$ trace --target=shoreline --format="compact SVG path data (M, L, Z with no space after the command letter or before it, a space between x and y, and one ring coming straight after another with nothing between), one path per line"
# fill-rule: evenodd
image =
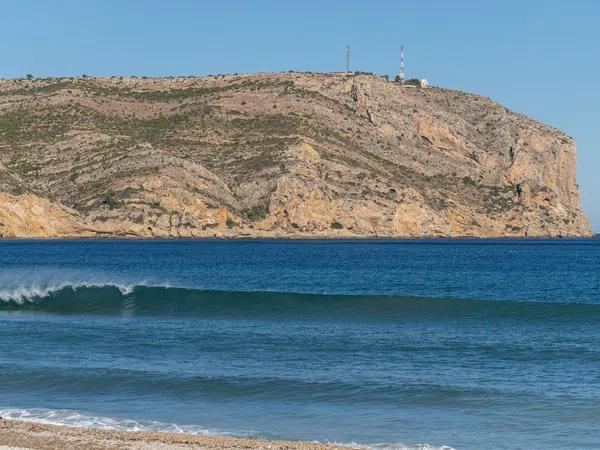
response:
M353 447L304 441L293 441L254 439L208 435L196 435L181 433L150 431L115 431L92 428L85 428L46 424L35 422L12 420L0 418L0 448L57 450L86 448L87 449L154 449L158 450L193 449L201 448L209 450L230 449L239 449L252 450L256 449L315 450L346 450Z
M70 241L91 242L95 241L104 242L130 241L135 242L158 242L162 241L171 242L183 241L214 242L343 242L423 242L427 241L431 242L484 241L498 241L502 242L519 241L591 241L600 239L600 233L595 233L591 235L536 236L429 236L409 237L367 236L283 236L277 237L259 236L255 237L249 236L227 236L183 237L110 236L18 236L0 237L0 242L66 242Z

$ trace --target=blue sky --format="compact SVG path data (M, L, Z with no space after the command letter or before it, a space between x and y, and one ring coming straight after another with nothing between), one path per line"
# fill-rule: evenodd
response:
M344 46L350 43L352 50L352 69L394 74L397 70L399 46L406 45L406 75L426 78L436 85L468 91L491 97L510 108L564 130L576 139L578 146L578 175L584 209L589 214L594 230L600 231L600 177L595 175L600 163L598 144L600 133L600 2L591 0L553 1L481 1L459 0L399 1L283 1L120 0L38 0L0 0L0 77L77 75L201 75L222 73L294 70L335 71L344 69Z

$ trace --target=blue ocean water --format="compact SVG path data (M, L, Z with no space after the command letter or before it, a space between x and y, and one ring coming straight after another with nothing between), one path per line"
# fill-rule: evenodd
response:
M111 429L150 429L365 444L377 448L533 449L600 449L600 240L509 241L419 241L0 241L0 416Z

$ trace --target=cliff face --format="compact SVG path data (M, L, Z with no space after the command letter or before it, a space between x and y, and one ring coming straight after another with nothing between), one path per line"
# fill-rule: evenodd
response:
M390 237L427 236L524 236L591 235L586 218L580 209L575 174L575 143L564 133L512 112L486 98L444 89L406 87L371 75L286 73L196 78L144 79L69 79L0 81L0 233L6 236L139 236L145 237L238 236Z

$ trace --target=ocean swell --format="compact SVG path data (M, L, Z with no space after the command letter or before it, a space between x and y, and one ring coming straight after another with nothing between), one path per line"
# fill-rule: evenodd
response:
M55 314L158 315L213 316L247 316L312 318L359 318L363 320L394 320L413 317L426 318L446 318L537 320L591 322L600 320L600 304L579 303L502 301L372 295L330 295L276 292L251 292L206 290L193 288L149 285L88 282L81 281L77 283L57 283L40 286L32 285L0 289L0 311L31 311Z

